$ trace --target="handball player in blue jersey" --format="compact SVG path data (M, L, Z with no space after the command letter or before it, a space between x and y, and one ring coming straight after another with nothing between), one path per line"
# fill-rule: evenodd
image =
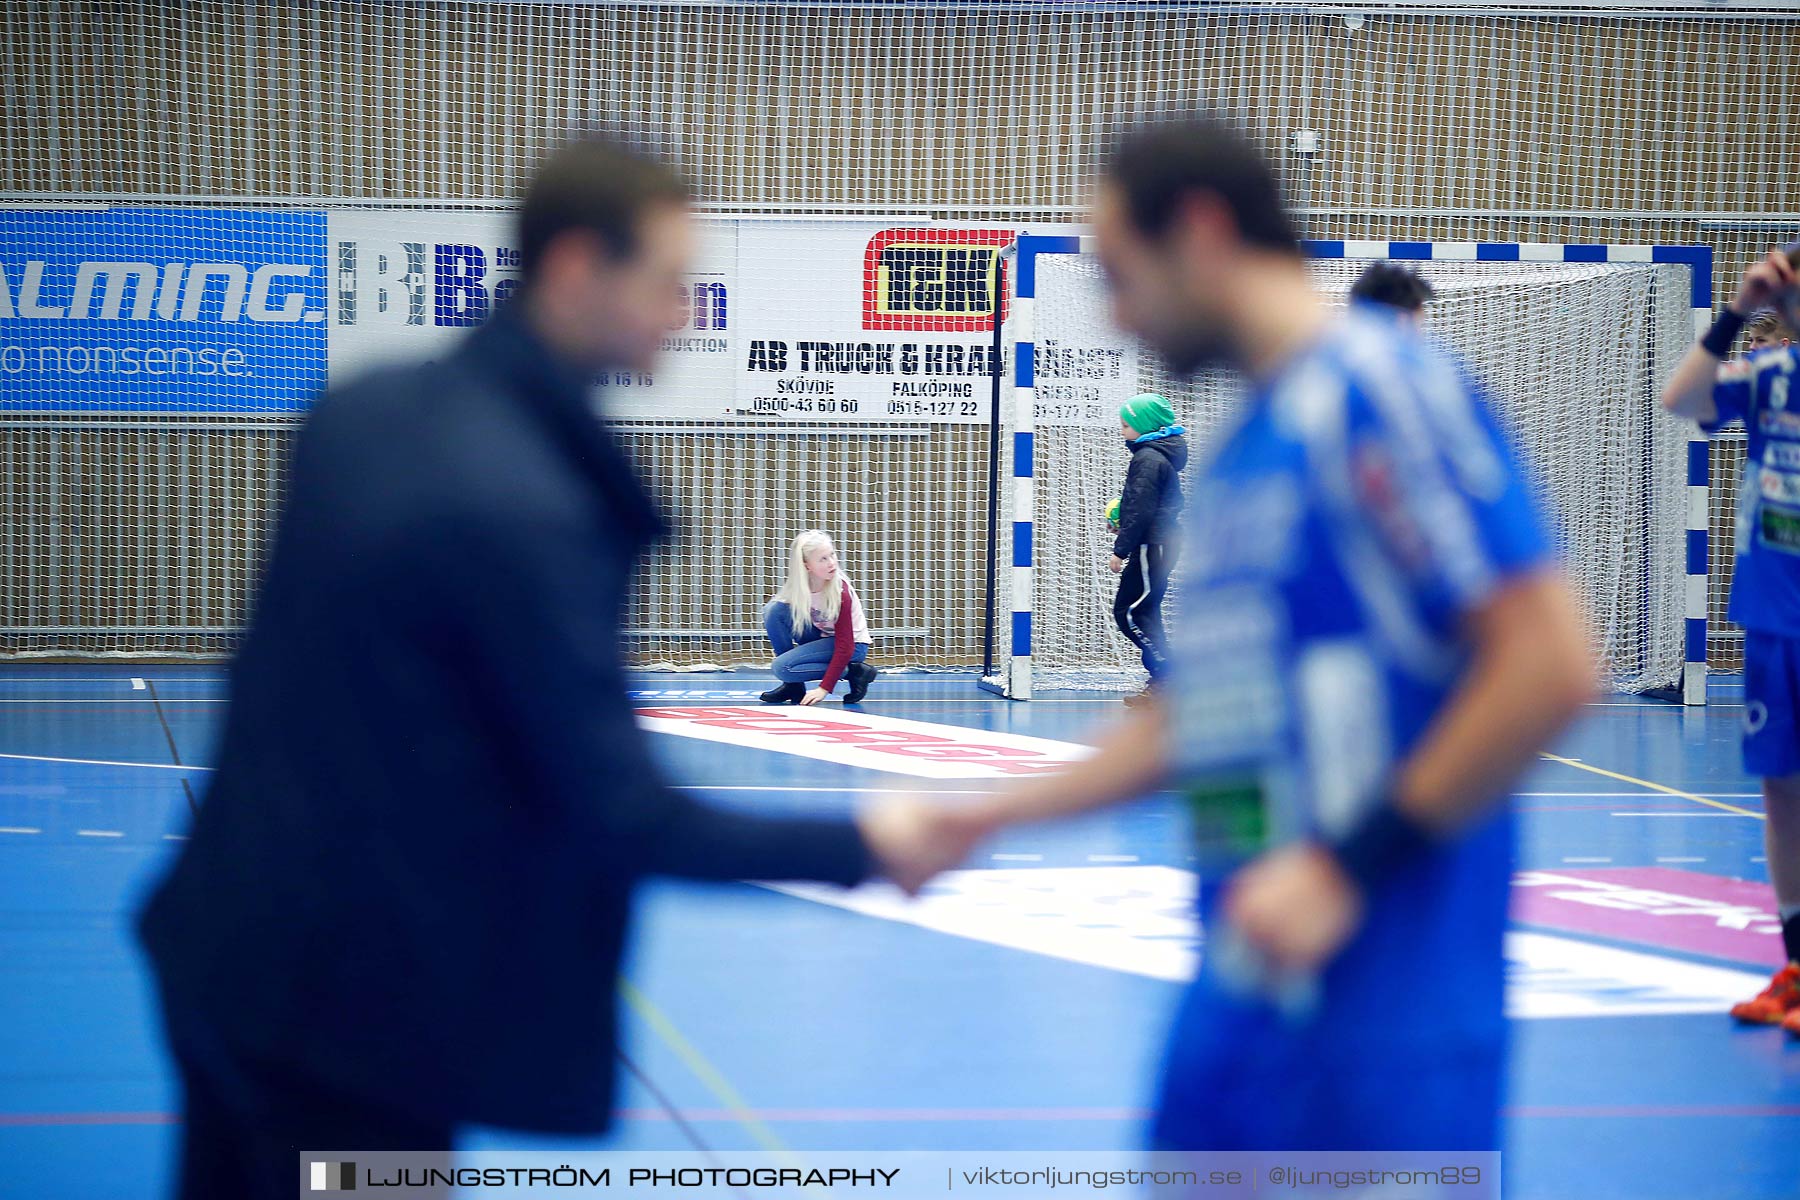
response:
M1733 302L1679 365L1662 397L1665 409L1698 421L1707 432L1741 421L1747 431L1747 456L1738 495L1735 563L1728 616L1745 629L1744 770L1763 779L1767 862L1781 920L1785 960L1763 992L1732 1007L1731 1016L1748 1025L1780 1025L1800 1037L1800 352L1785 335L1800 324L1800 242L1782 251L1772 251L1746 271ZM1720 366L1745 324L1759 325L1764 340L1746 358Z
M1504 1047L1502 951L1513 831L1503 798L1516 777L1589 698L1596 679L1585 629L1528 485L1473 382L1449 355L1406 325L1363 305L1335 315L1315 291L1271 167L1234 129L1204 117L1145 128L1116 147L1099 186L1093 225L1117 320L1184 374L1223 364L1245 377L1248 392L1193 483L1183 618L1168 693L1106 733L1095 755L1067 771L983 802L985 820L997 825L1083 811L1171 786L1192 799L1205 941L1201 970L1181 1002L1164 1061L1153 1141L1174 1150L1496 1150Z

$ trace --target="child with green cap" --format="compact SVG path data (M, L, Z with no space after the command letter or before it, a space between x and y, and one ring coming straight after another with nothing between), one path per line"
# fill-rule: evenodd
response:
M1185 432L1165 397L1146 392L1132 398L1120 408L1121 430L1132 456L1118 507L1118 526L1109 567L1121 577L1112 612L1118 628L1139 650L1151 684L1125 700L1132 707L1146 702L1168 672L1168 642L1161 609L1179 550L1178 528L1183 499L1179 475L1189 459Z

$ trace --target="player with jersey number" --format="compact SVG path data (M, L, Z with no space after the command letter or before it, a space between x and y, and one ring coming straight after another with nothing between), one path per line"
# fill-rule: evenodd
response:
M1662 397L1665 409L1697 421L1707 432L1741 421L1747 430L1747 452L1736 524L1736 553L1728 616L1745 629L1744 765L1747 772L1762 778L1768 868L1778 904L1786 960L1762 993L1733 1007L1731 1016L1746 1024L1779 1024L1800 1037L1800 377L1800 349L1778 341L1722 366L1734 340L1761 307L1773 308L1789 328L1800 327L1800 242L1769 254L1745 272L1733 301L1677 368Z
M1416 330L1360 309L1335 316L1315 289L1271 166L1238 132L1211 118L1198 117L1135 132L1114 151L1097 196L1094 232L1117 323L1160 353L1179 374L1227 364L1248 377L1248 397L1191 489L1184 613L1167 694L1103 734L1095 754L1066 771L982 801L987 820L997 825L1086 811L1172 784L1192 799L1205 945L1200 972L1180 1005L1167 1051L1153 1140L1167 1150L1496 1150L1504 1044L1502 943L1512 862L1507 787L1590 696L1595 676L1585 628L1520 468L1467 373Z

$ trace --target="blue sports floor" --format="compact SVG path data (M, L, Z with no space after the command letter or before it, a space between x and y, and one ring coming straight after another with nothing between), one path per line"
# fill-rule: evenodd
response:
M1162 1036L1194 939L1184 927L1184 826L1172 803L1155 798L1085 820L1007 833L913 910L877 891L853 902L744 884L713 888L661 882L647 889L626 989L630 1053L657 1092L629 1081L612 1149L688 1147L665 1099L716 1149L1124 1148L1139 1144ZM1522 785L1517 935L1509 945L1516 1017L1505 1168L1508 1195L1530 1200L1800 1197L1800 1042L1773 1030L1734 1030L1721 1009L1759 987L1776 960L1757 789L1738 767L1735 681L1720 681L1705 711L1625 698L1598 705ZM212 757L225 692L217 668L5 666L0 680L0 1197L113 1200L164 1194L178 1134L176 1095L128 922L141 894L175 850ZM841 809L884 789L970 791L985 781L927 778L796 753L782 744L737 745L655 733L674 779L714 802L766 810ZM966 677L892 676L877 682L864 714L1075 743L1120 711L1116 702L1069 695L1022 705L985 696ZM766 676L644 677L643 706L728 706L752 703ZM474 1130L470 1144L530 1147L530 1139Z

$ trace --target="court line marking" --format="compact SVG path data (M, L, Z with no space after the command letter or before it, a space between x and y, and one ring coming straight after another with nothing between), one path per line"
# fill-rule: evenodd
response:
M42 677L13 676L0 672L0 685L11 683L113 683L124 682L134 677L71 674L66 676ZM225 675L214 677L156 677L160 683L226 683L230 678Z
M694 783L683 783L674 786L683 791L757 792L877 795L970 795L985 796L993 794L993 789L946 789L921 786L916 788L886 788L843 786L825 786L741 785Z
M1153 1110L1138 1108L899 1108L795 1108L754 1110L752 1115L764 1121L787 1123L843 1123L1093 1121L1143 1122L1153 1118ZM1785 1104L1701 1105L1514 1105L1502 1107L1501 1116L1514 1119L1625 1118L1800 1116L1800 1105ZM104 1112L34 1113L0 1112L0 1127L29 1127L181 1124L178 1112ZM618 1108L614 1114L619 1121L668 1122L671 1116L660 1109ZM726 1109L687 1109L681 1114L685 1120L704 1122L737 1121L740 1114Z
M121 684L138 676L132 675L6 675L0 672L0 684ZM207 678L163 678L158 674L157 679L166 684L222 684L227 681L227 676L220 675Z
M27 827L0 827L0 834L14 834L23 835L42 834L41 828Z
M0 704L44 706L51 705L141 705L157 703L150 699L128 699L124 698L106 699L46 699L0 698ZM165 698L160 699L162 704L228 704L228 698Z
M32 677L14 676L0 673L0 687L15 685L57 685L66 686L87 685L97 689L133 684L136 679L148 677L102 676ZM165 682L225 682L210 680L166 680Z
M744 701L722 690L713 694L718 698L708 701L707 696L658 696L639 689L631 689L627 694L633 704L654 704L659 700L667 703L656 706L669 707L704 703L708 707L780 708L780 706ZM864 712L895 704L930 705L976 704L997 707L998 698L958 697L913 697L883 696L846 710L852 712ZM1065 699L1033 698L1032 704L1070 704L1101 705L1122 704L1121 698ZM833 708L845 708L841 703L834 703Z
M884 697L869 703L876 707L895 705L994 705L992 700L973 698L941 698ZM148 702L140 700L108 699L6 698L1 703L42 705L61 704L127 704ZM1032 705L1056 704L1073 705L1107 705L1121 702L1116 700L1096 700L1033 698ZM194 698L165 698L162 703L209 704L228 704L228 697ZM753 708L772 707L760 704L737 703L728 697L712 700L714 705ZM1603 702L1590 702L1586 707L1656 708L1661 706L1644 704L1611 704ZM1742 708L1740 704L1716 702L1708 706L1716 708ZM670 700L698 701L704 697L671 697ZM168 680L163 682L213 682L189 680ZM849 711L867 711L866 705ZM662 698L650 697L638 703ZM0 680L0 685L14 681Z
M788 1123L949 1122L1068 1121L1144 1121L1154 1118L1153 1110L1125 1108L973 1108L963 1109L903 1108L809 1108L759 1110L758 1115L768 1120ZM1502 1107L1501 1115L1506 1118L1657 1118L1717 1116L1800 1116L1800 1105L1523 1105ZM669 1119L657 1110L619 1109L617 1115L620 1120L652 1121ZM682 1115L691 1120L714 1121L730 1119L728 1113L706 1110L690 1110Z
M87 1112L65 1113L28 1113L9 1112L0 1114L0 1127L91 1126L118 1125L164 1125L181 1123L180 1115L172 1112Z
M697 685L709 676L650 674L633 677L630 692L651 690L733 692L754 696L760 683L772 681L772 677L756 676L750 678L732 673L720 673L716 689ZM11 676L0 672L0 685L11 683L44 683L67 684L73 682L114 683L129 680L135 685L139 677L73 674L54 676ZM953 672L933 678L912 673L888 672L886 687L947 685L975 685L974 676L959 676ZM1680 709L1668 701L1638 697L1606 701L1588 701L1585 707L1630 707ZM1035 696L1029 703L1115 703L1121 700L1123 692L1094 697L1065 697ZM228 684L231 676L223 672L216 676L180 676L156 677L160 683ZM1710 691L1733 693L1745 691L1745 684L1726 678L1709 679ZM956 702L995 703L1000 697L948 697Z
M1510 793L1513 797L1528 798L1643 798L1651 794L1640 791L1624 792L1616 791L1577 792L1573 791L1522 791ZM1762 792L1727 792L1725 793L1696 793L1700 795L1723 799L1738 798L1761 799Z
M1651 1118L1721 1116L1800 1116L1800 1105L1789 1104L1701 1105L1528 1105L1503 1107L1502 1116L1508 1118Z
M929 781L923 781L921 786L910 788L880 788L841 786L736 785L692 783L675 785L678 791L779 792L834 794L903 795L991 795L993 789L943 789L928 786ZM215 773L216 769L208 766L74 758L55 756L0 753L0 760L40 762L69 765L85 765Z
M1723 814L1670 812L1612 812L1613 817L1693 817L1719 815L1733 815L1764 819L1762 814L1701 796L1596 768L1557 756L1543 755L1548 759L1642 785L1653 790L1648 793L1571 792L1520 792L1512 795L1529 798L1566 797L1626 798L1645 795L1664 794L1705 804L1724 810ZM992 789L886 788L835 786L738 785L690 783L678 785L678 790L728 792L777 792L856 795L989 795ZM175 771L213 773L215 768L205 766L88 759L55 756L0 753L0 761L21 761ZM1751 793L1721 793L1717 795L1749 798Z
M903 1122L1114 1121L1148 1121L1154 1114L1149 1109L1091 1107L971 1108L863 1108L794 1108L757 1110L756 1115L768 1121L799 1123ZM622 1109L615 1113L619 1120L664 1121L670 1119L658 1109ZM700 1121L721 1121L735 1119L731 1113L721 1110L690 1109L681 1113L684 1119Z
M45 762L69 765L88 765L165 770L181 772L201 771L210 773L216 769L210 767L170 764L72 758L49 756L0 753L0 760Z
M621 977L618 982L619 991L633 1011L665 1044L714 1097L725 1105L728 1112L764 1149L779 1155L790 1165L798 1167L804 1165L775 1135L716 1067L690 1043L662 1010L628 979Z
M1663 701L1633 702L1617 701L1611 702L1591 701L1585 703L1584 707L1611 707L1653 709L1674 709L1679 707L1669 702ZM1741 708L1745 705L1736 702L1709 700L1705 708Z
M968 704L995 705L997 699L949 697L939 698L882 696L865 702L857 708L877 709L881 706L897 704L920 704L943 705ZM1122 704L1122 698L1060 698L1033 697L1028 703L1032 705L1054 704L1085 705L1092 706ZM1584 707L1611 707L1653 709L1663 709L1675 707L1667 703L1587 702ZM1745 706L1733 702L1715 701L1706 706L1713 708L1740 708ZM721 699L714 702L726 706L733 701L729 699ZM699 699L695 697L671 697L670 700ZM753 707L769 707L759 703Z
M1570 766L1619 781L1636 785L1657 792L1678 797L1728 812L1761 820L1766 820L1764 814L1650 781L1591 765L1575 759L1543 752L1540 757L1546 760Z
M1097 1121L1147 1121L1155 1116L1151 1109L1122 1108L899 1108L868 1107L864 1108L802 1108L758 1110L757 1115L769 1121L800 1123L929 1122L982 1122L1086 1120ZM1800 1116L1800 1104L1665 1105L1511 1105L1502 1107L1501 1116L1508 1118L1655 1118L1715 1116ZM617 1115L620 1120L668 1120L659 1110L619 1109ZM731 1114L717 1110L688 1110L682 1115L690 1120L717 1121L731 1119Z
M81 829L77 831L78 836L101 838L121 838L125 836L123 831L111 830L93 830Z

